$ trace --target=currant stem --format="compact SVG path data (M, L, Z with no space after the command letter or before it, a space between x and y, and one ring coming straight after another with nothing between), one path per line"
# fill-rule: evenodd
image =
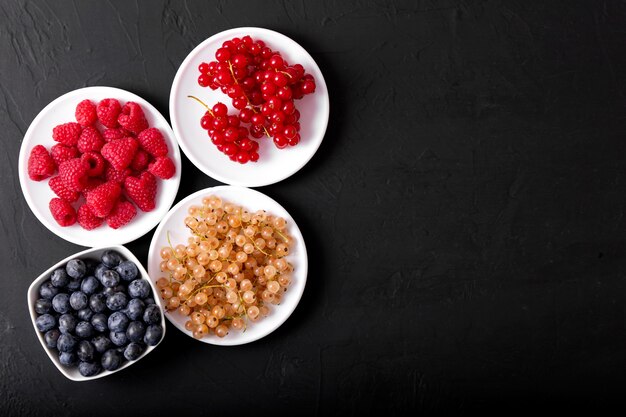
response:
M207 111L211 114L211 116L215 117L212 111L203 101L196 97L191 95L188 95L187 97L195 100L201 104L201 105L205 107Z

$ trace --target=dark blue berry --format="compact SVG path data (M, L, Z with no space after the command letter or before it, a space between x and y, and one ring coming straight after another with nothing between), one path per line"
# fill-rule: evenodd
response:
M116 252L111 250L104 251L101 257L102 263L106 265L109 268L114 268L119 265L122 261L120 254Z
M120 281L120 277L118 273L116 271L112 270L105 270L101 275L101 282L104 286L109 288L114 287L118 285Z
M143 313L145 309L145 303L140 299L131 299L128 303L127 310L126 308L126 313L131 320L141 320Z
M60 335L61 334L59 330L55 328L53 328L45 333L44 335L44 339L46 343L47 346L51 348L56 348L57 344L57 341Z
M61 333L65 334L69 333L74 332L77 324L77 319L71 314L66 313L60 316L58 320L59 324L59 329Z
M144 298L148 297L151 293L151 288L147 280L143 279L137 279L133 281L128 285L128 293L131 297L136 298Z
M72 278L77 279L81 278L85 275L86 271L86 266L84 262L79 259L73 259L68 262L66 266L66 271L68 275Z
M128 298L126 294L119 292L107 296L106 303L107 307L112 311L116 311L124 309L128 303Z
M78 358L82 361L89 362L93 362L95 358L96 350L93 344L90 341L84 340L79 343L76 351Z
M114 331L110 332L109 337L112 343L117 346L124 346L129 343L128 342L128 338L126 334L126 332L120 331Z
M94 314L94 315L91 320L91 323L94 329L99 332L104 332L109 329L108 328L108 322L107 324L108 319L106 315L101 313L97 313L99 314Z
M81 291L86 294L89 295L96 293L100 286L100 283L96 277L92 276L88 276L84 278L83 279L81 283Z
M140 321L132 321L129 325L126 331L126 334L130 342L140 342L142 341L146 331L146 327L144 323Z
M92 339L92 342L97 352L102 353L108 349L112 346L112 344L109 338L103 335L98 335Z
M69 312L71 309L70 300L70 296L65 293L56 294L52 300L52 306L55 311L62 314Z
M87 377L93 376L97 374L101 371L101 369L99 365L95 363L81 361L78 366L79 371L82 376Z
M64 287L69 283L70 279L70 278L66 272L65 268L59 268L55 270L54 270L50 277L51 284L55 286L55 287L60 288Z
M138 273L138 269L136 265L131 261L124 261L119 264L116 268L116 270L120 276L122 280L129 282L133 280L137 277Z
M94 329L91 323L86 321L80 321L76 326L75 331L75 335L80 338L83 339L91 338L92 337L94 333Z
M163 333L163 329L161 325L153 324L147 327L144 338L144 343L150 346L154 346L159 343L162 337Z
M101 263L99 264L98 264L94 270L94 276L99 280L101 280L102 274L105 270L108 270L107 266Z
M146 306L153 304L156 304L154 299L150 297L146 298L143 299L145 300L143 300Z
M79 320L84 321L90 321L93 316L95 313L89 308L84 308L80 310L79 310L77 314Z
M80 310L87 307L88 305L88 296L84 293L80 291L76 291L71 294L69 301L71 306L74 310Z
M126 330L128 326L130 320L126 314L120 311L118 311L111 314L108 319L108 327L111 331L118 332L122 332Z
M132 342L127 345L124 351L124 357L128 360L130 361L138 359L141 355L143 351L143 348L141 344Z
M39 293L41 297L48 300L52 300L59 292L58 288L53 286L51 282L52 281L46 281L41 285L39 289Z
M143 321L147 324L153 324L160 323L161 321L161 312L159 308L156 304L152 304L145 308L143 317Z
M56 326L56 319L50 314L44 314L38 317L37 317L36 321L35 321L37 329L41 332L46 332L52 329Z
M102 294L92 294L89 300L89 305L90 309L96 313L100 313L106 310L106 295Z
M34 307L36 312L39 314L44 314L49 312L52 308L52 302L49 300L45 299L41 298L43 299L38 299L35 303Z
M71 352L61 352L59 356L59 361L62 365L69 366L75 366L78 361L77 355L75 353Z
M110 349L103 353L101 360L101 364L102 368L108 371L113 371L119 368L123 360L122 356L116 349Z
M79 290L81 285L82 279L80 278L76 278L75 280L73 277L67 285L67 290L70 291L70 292Z
M68 334L61 334L58 339L57 342L57 349L61 352L72 352L74 348L76 345L76 340L72 335Z

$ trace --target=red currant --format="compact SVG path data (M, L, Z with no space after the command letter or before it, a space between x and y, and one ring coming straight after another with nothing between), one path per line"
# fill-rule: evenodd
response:
M227 116L228 110L228 109L226 105L220 102L218 102L213 106L212 110L215 117L223 117Z
M285 148L288 144L288 141L286 137L282 135L278 134L274 136L273 141L276 147L280 149L281 149Z
M231 55L230 50L224 47L222 47L217 50L215 54L215 57L218 62L225 62L229 59Z
M249 153L249 160L252 162L257 162L259 158L259 154L257 152L253 151Z

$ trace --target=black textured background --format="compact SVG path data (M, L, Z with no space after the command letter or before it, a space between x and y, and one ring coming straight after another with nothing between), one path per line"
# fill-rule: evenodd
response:
M107 415L184 410L186 415L287 415L361 415L366 411L379 412L498 410L505 415L520 410L603 408L620 404L626 387L626 204L624 76L626 69L626 4L621 1L257 1L1 1L0 6L0 260L0 415ZM80 249L52 235L36 220L20 193L16 160L23 134L36 114L55 97L82 86L108 85L127 89L148 99L166 116L171 82L181 61L199 42L219 31L238 26L260 26L280 31L303 45L314 56L327 80L331 99L331 120L322 147L306 167L286 181L260 189L286 206L301 227L310 251L310 273L303 299L292 317L279 330L258 342L238 347L215 347L195 342L172 327L158 349L128 370L91 383L74 383L64 378L47 359L33 332L26 305L26 288L43 269ZM185 159L178 199L215 183ZM144 262L151 234L128 245Z

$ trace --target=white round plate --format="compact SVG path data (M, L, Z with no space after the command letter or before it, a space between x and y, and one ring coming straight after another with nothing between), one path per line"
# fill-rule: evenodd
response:
M98 86L78 89L63 95L48 104L35 118L26 132L21 146L18 165L21 188L28 205L37 218L53 233L66 240L75 244L88 247L122 244L132 241L144 235L157 225L170 208L177 194L181 176L181 155L172 131L166 119L149 103L137 95L121 89ZM105 224L89 232L77 224L67 227L61 227L53 218L49 209L49 201L56 196L48 185L48 179L37 182L29 179L27 169L29 154L33 147L40 144L48 149L56 143L52 138L52 131L55 126L63 123L75 121L75 107L82 100L89 99L95 103L106 98L114 98L119 100L122 105L130 100L141 105L150 127L156 127L162 132L169 149L169 155L176 167L176 175L168 180L157 180L156 208L152 211L145 213L138 209L136 217L128 224L116 230L109 227Z
M274 200L260 192L243 187L233 186L218 186L199 191L187 197L174 206L165 217L156 230L151 243L148 256L148 270L150 278L154 283L164 274L160 271L160 250L164 247L169 246L167 238L168 232L172 246L179 244L186 245L188 239L191 235L184 223L188 208L193 205L200 205L203 197L217 194L224 202L229 202L240 205L252 212L258 210L266 210L269 214L281 216L287 221L287 230L294 240L294 245L286 259L295 267L292 276L292 283L283 297L280 304L270 306L270 314L256 322L249 322L245 332L231 329L226 337L219 338L213 334L199 340L208 344L228 346L244 344L260 339L275 330L286 321L295 309L301 298L305 287L308 269L308 261L306 247L301 233L297 225L287 211ZM174 310L165 314L168 320L181 331L191 337L192 333L185 329L184 323L189 319Z
M176 137L185 155L204 173L226 184L253 187L264 186L278 182L292 175L304 166L313 156L321 144L327 127L329 115L329 100L327 87L321 71L311 56L297 43L284 35L267 29L251 27L231 29L214 35L200 44L188 55L179 68L174 80L170 95L170 117ZM200 121L206 110L188 95L196 96L210 106L220 101L229 107L229 115L234 113L230 98L218 90L200 87L197 82L199 74L198 67L201 63L215 60L215 52L226 40L249 35L255 40L263 40L272 50L279 51L289 64L301 63L307 73L313 74L316 84L316 92L294 102L301 115L301 141L297 146L277 149L270 138L264 137L258 140L260 157L257 163L238 164L232 161L212 144L206 131L201 128Z

